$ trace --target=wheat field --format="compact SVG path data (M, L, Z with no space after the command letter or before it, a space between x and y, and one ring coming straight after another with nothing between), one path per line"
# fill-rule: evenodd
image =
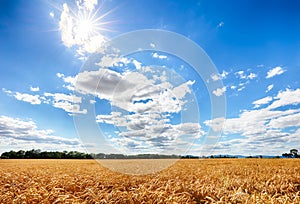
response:
M300 160L296 159L208 159L202 160L196 159L194 160L179 160L172 166L157 173L142 175L130 175L114 172L102 166L96 160L0 160L0 203L124 203L300 203Z

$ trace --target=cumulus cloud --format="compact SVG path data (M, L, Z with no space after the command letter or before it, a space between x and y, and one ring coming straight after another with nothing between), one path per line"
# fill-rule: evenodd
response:
M38 129L36 123L30 120L23 120L2 115L1 117L0 115L0 139L2 140L7 139L11 139L15 142L17 143L20 141L24 141L41 144L45 144L66 145L75 146L79 145L79 141L78 140L74 138L74 139L63 138L58 136L53 135L54 131L49 129L45 130Z
M103 61L96 64L99 68L98 70L84 71L78 74L69 80L69 84L75 88L75 91L84 95L91 95L99 99L108 101L110 105L118 110L106 115L96 115L96 122L100 124L104 124L112 125L119 130L116 137L112 135L110 139L113 143L128 150L132 149L160 151L161 150L172 149L174 144L180 140L180 144L190 145L194 139L204 134L199 124L190 122L180 123L175 124L171 122L171 115L180 113L187 102L187 96L192 92L191 87L196 82L190 80L181 82L177 81L174 85L168 78L168 74L163 72L159 77L156 75L155 70L151 70L150 75L147 69L136 62L129 60L137 70L129 70L125 67L120 71L106 67L109 65ZM63 80L67 76L59 75ZM113 63L118 64L121 58Z
M98 71L85 71L80 73L76 76L77 80L75 85L78 92L85 94L90 94L102 99L110 101L112 105L130 112L144 112L149 110L163 112L179 112L185 103L182 97L191 92L189 87L195 82L188 81L178 86L174 87L168 82L157 83L153 80L149 79L142 73L131 71L120 73L113 70L100 68Z
M219 88L213 91L213 94L216 96L221 96L226 92L227 88L225 87L221 87L223 88Z
M272 153L276 152L278 154L276 147L281 148L284 143L287 149L289 144L300 140L295 137L295 133L300 127L300 109L295 106L293 108L283 109L282 108L288 105L295 105L300 104L300 89L292 90L287 89L287 90L279 92L276 97L272 97L268 96L252 103L259 109L248 110L244 110L238 117L230 118L220 118L205 121L204 124L210 127L214 130L220 130L221 121L225 120L223 128L223 135L240 135L238 139L229 139L219 143L219 150L223 150L227 149L229 151L228 147L235 149L241 152L256 152L260 153L265 150L264 147L273 147L272 151L268 151L268 153ZM260 109L260 105L271 104L266 107Z
M23 94L23 93L16 92L14 96L16 99L22 101L27 102L33 105L41 104L41 101L39 95L35 95L25 94L27 93Z
M161 115L157 113L137 114L125 115L120 112L113 112L109 115L97 115L97 123L104 123L113 125L120 129L125 128L123 131L118 133L118 137L114 138L114 141L124 148L128 150L129 149L139 149L156 150L164 150L168 149L171 150L182 148L178 146L178 141L181 141L181 146L185 146L186 149L188 144L190 146L195 138L200 138L204 133L201 127L198 123L192 123L170 124L170 119L165 115Z
M268 126L275 129L282 129L290 127L300 127L300 109L299 112L294 114L286 115L285 115L281 117L276 118L270 121L270 124L269 122Z
M285 106L290 105L296 105L300 104L300 90L299 88L295 90L287 89L284 91L280 91L274 99L275 99L272 104L267 108L272 109L274 109Z
M267 72L267 77L266 75L267 80L269 78L275 77L274 76L283 74L286 70L285 71L282 67L278 66L272 69Z

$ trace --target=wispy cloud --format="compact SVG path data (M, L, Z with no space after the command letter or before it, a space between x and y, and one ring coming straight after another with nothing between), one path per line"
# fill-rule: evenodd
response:
M278 66L272 69L267 72L267 77L266 75L267 80L269 78L275 77L274 76L283 74L286 70L285 71L282 67Z
M47 93L47 92L42 95L33 95L26 93L14 92L9 90L3 89L2 89L5 93L17 99L17 100L29 103L33 105L47 104L51 104L53 107L57 108L62 109L68 113L71 114L77 113L82 114L86 114L87 110L85 109L81 110L80 105L82 101L81 97L72 94L56 93Z
M268 86L266 92L267 93L273 89L274 85L272 84Z
M165 55L160 55L156 52L152 54L153 58L162 59L167 59L167 56Z
M265 97L261 99L257 100L252 103L253 104L255 105L254 108L257 108L261 106L262 105L270 103L273 99L272 97L268 96L266 97Z

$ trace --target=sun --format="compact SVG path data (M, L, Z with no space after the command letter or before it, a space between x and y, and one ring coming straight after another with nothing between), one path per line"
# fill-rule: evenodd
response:
M79 39L84 41L94 36L100 35L102 31L109 31L108 29L103 26L106 25L110 23L109 21L104 21L103 18L108 15L109 12L106 13L98 17L98 13L99 9L93 11L81 10L76 14L74 14L73 18L74 26L73 28L74 36Z
M115 10L111 9L103 13L103 6L93 7L89 7L83 3L88 1L79 1L78 0L79 4L70 6L66 3L63 4L63 8L60 17L59 25L59 29L61 33L61 37L63 44L69 47L75 47L77 52L80 56L84 56L86 52L87 53L92 53L98 50L107 40L108 32L114 32L111 29L112 25L115 21L108 20L109 14Z
M76 20L75 18L75 24L74 28L75 36L76 36L81 39L83 39L83 40L93 36L99 34L100 27L98 24L101 22L97 22L96 19L89 18L88 16L84 16L80 17L79 16Z

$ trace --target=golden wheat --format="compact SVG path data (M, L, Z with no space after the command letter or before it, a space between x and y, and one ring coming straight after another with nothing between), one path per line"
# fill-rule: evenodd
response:
M205 160L180 160L174 165L158 173L140 176L127 175L111 171L93 160L0 160L0 203L300 203L300 160L294 159L207 159Z

